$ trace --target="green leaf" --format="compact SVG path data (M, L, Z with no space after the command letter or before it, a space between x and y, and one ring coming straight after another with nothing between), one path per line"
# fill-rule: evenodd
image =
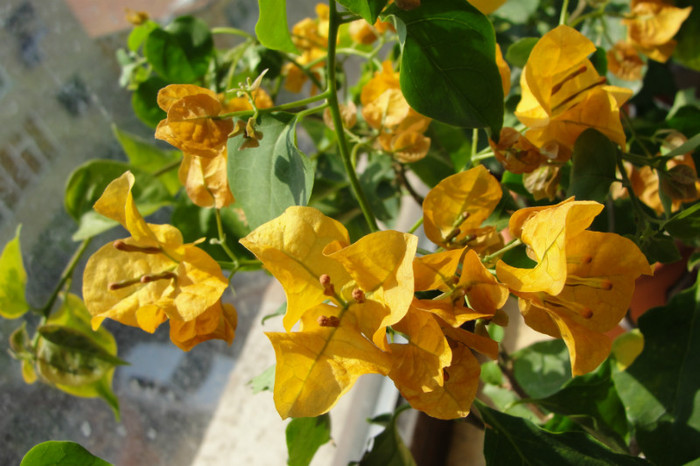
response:
M543 9L545 7L540 7L540 0L520 0L516 1L507 1L493 13L493 15L519 25L524 25L537 12L539 8Z
M22 225L18 225L14 238L6 244L0 256L0 316L7 319L13 319L21 317L29 310L29 306L26 300L25 291L27 280L27 276L22 257L19 237Z
M694 286L674 296L667 305L649 310L639 320L639 327L644 337L644 350L626 371L614 373L613 378L617 390L626 409L628 418L635 428L638 445L649 460L667 465L679 465L700 457L700 399L697 395L700 383L700 287L697 281Z
M118 399L114 394L112 388L112 382L116 366L111 364L98 365L102 375L96 380L89 381L95 378L88 371L87 376L76 375L72 377L55 373L53 368L40 361L38 365L41 372L56 376L53 381L55 387L74 396L86 398L102 398L113 410L116 420L119 421L120 416ZM85 337L91 340L93 344L99 347L104 351L115 357L117 353L116 341L110 332L103 326L96 331L92 331L91 316L81 298L69 292L65 297L62 306L49 319L48 324L69 328L76 332L80 332ZM45 351L46 341L39 339L40 354ZM70 384L60 382L70 382Z
M430 152L437 152L443 155L447 155L452 162L454 174L464 169L471 157L471 141L463 129L434 121L430 124L427 135L431 140Z
M21 461L20 466L73 466L77 465L86 466L108 466L112 464L93 455L83 447L75 442L65 441L48 441L38 444L30 449Z
M663 226L664 229L675 238L690 240L697 239L700 228L700 202L696 202L696 203L682 210L669 219Z
M319 447L331 440L330 431L330 417L327 413L317 417L301 418L295 418L287 425L286 432L286 441L289 455L287 464L291 466L305 466L309 465Z
M539 39L535 37L526 37L518 40L509 46L506 52L505 59L512 65L520 68L524 68L527 61L532 50Z
M571 372L568 351L563 340L558 339L539 342L535 343L512 354L514 376L518 382L528 395L534 398L543 398L555 393L566 383L571 380Z
M396 421L398 416L411 406L403 405L397 409L383 432L374 437L372 448L364 454L359 463L360 466L415 466L415 461L412 456L410 451L404 443L396 427Z
M255 27L255 32L258 39L262 45L270 49L296 54L300 53L292 41L287 20L286 5L286 0L258 0L259 10L259 17Z
M141 46L145 41L150 33L154 30L161 27L155 22L151 20L148 20L143 23L133 28L129 35L127 39L127 44L130 51L137 52Z
M700 144L700 134L697 134L691 138L680 146L673 150L665 154L663 154L667 157L673 157L686 154L686 153L694 151Z
M678 41L674 54L674 58L687 67L700 72L700 8L698 8L696 0L679 0L675 2L677 8L681 8L689 6L694 7L690 15L683 24L675 39Z
M178 162L182 157L181 152L176 150L164 150L157 147L152 143L127 132L119 129L116 125L112 125L112 130L114 134L128 158L131 166L152 175L160 171L165 167L169 166ZM176 168L164 172L157 177L163 184L172 196L179 190L181 186Z
M572 157L573 164L567 196L575 196L577 200L593 200L604 203L610 190L610 186L616 177L616 146L604 135L595 129L589 128L584 131L575 142Z
M258 147L239 149L244 140L244 134L228 139L228 180L237 203L243 210L250 227L254 228L282 214L287 207L294 205L307 205L310 196L314 180L313 163L297 148L296 137L296 119L292 114L278 113L273 115L267 114L261 115L255 129L263 135Z
M475 128L488 127L492 134L498 135L502 126L504 109L504 99L500 76L495 61L495 34L491 24L487 18L467 2L462 0L424 1L420 7L406 12L393 5L388 12L398 17L397 27L402 46L400 85L406 100L419 113L451 125Z
M93 341L93 340L82 333L69 327L60 326L55 325L44 325L38 328L38 331L43 338L52 343L71 352L78 353L87 357L97 359L115 365L128 365L128 363L111 354Z
M145 124L154 129L161 120L165 119L167 115L157 104L157 95L160 89L168 85L168 82L157 76L152 76L139 84L137 88L132 95L131 100L133 110L137 117Z
M13 331L10 336L9 340L11 351L16 355L29 354L33 354L32 342L26 329L27 322L23 321L22 325Z
M386 5L388 0L338 0L338 2L352 12L359 15L367 21L368 23L373 25L377 19L380 13Z
M261 320L261 324L263 324L269 319L276 317L281 316L285 314L287 309L287 305L286 301L283 303L273 312L264 316Z
M143 217L149 215L170 202L172 198L164 185L160 181L144 172L134 168L123 162L108 160L93 159L79 167L71 174L67 182L64 202L66 210L70 216L78 222L79 228L73 237L74 241L81 240L103 232L117 225L117 222L102 216L93 211L92 207L102 194L109 183L120 176L126 171L131 169L137 181L132 191L134 199Z
M205 74L209 67L209 63L214 54L214 45L212 36L208 26L203 20L189 16L184 16L176 19L164 29L155 29L147 36L144 46L144 55L155 71L167 81L178 83L192 83Z
M650 464L643 459L613 452L584 433L576 432L552 433L538 427L530 421L493 410L477 400L476 404L486 426L484 453L487 465L497 466L530 465L608 465L612 466L645 465Z
M393 227L399 212L401 192L396 184L396 173L392 166L392 158L381 155L378 157L373 157L359 177L360 184L367 198L370 205L370 209L379 221L383 222L389 228Z
M520 398L515 393L512 389L494 385L484 385L482 390L484 395L486 395L496 408L505 413L526 419L532 422L539 422L535 413L522 403Z
M537 404L553 412L573 417L590 433L605 443L620 449L626 449L626 439L628 435L628 425L624 408L612 381L611 360L608 359L594 372L573 378L565 384L563 388L554 394L536 401Z
M254 395L263 391L272 391L274 386L275 374L275 370L276 366L273 364L262 373L252 378L248 383L251 387Z

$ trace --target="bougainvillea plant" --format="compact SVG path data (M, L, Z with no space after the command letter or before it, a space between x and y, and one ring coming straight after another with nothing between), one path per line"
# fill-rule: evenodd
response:
M167 322L172 342L184 351L216 338L235 345L236 309L221 297L235 274L263 268L280 282L287 297L282 331L265 333L276 353L273 398L281 419L325 417L362 374L380 374L391 379L407 404L437 419L466 420L485 430L484 454L488 464L577 464L595 460L613 464L683 464L700 458L700 377L695 363L700 357L700 288L695 284L635 321L627 315L638 279L684 256L690 271L697 265L700 242L700 187L696 166L700 141L700 107L696 89L672 91L658 83L687 68L700 70L698 11L689 0L602 0L507 2L500 0L340 0L316 5L316 16L287 25L285 0L259 0L260 12L254 35L228 27L212 27L193 17L182 17L165 26L137 13L126 49L120 51L123 84L132 91L134 112L176 151L141 142L116 129L130 161L93 160L77 169L68 180L65 206L77 223L74 239L80 243L48 302L39 310L27 305L19 235L5 246L0 262L0 315L19 320L30 310L41 316L35 329L24 323L9 338L26 383L42 382L77 396L102 398L119 414L110 383L120 360L114 339L101 324L107 318L151 333ZM518 308L524 324L550 338L509 355L501 343L509 304ZM90 241L119 224L129 235L104 245L87 259L81 295L70 292L71 278ZM401 444L377 441L362 461L368 464L385 454L411 465ZM529 362L546 359L562 368L562 379L543 387L544 365ZM165 206L175 206L170 224L149 224L144 217ZM223 34L239 37L234 48L216 48L214 39ZM410 231L395 231L398 216L414 215ZM307 445L310 459L318 445Z

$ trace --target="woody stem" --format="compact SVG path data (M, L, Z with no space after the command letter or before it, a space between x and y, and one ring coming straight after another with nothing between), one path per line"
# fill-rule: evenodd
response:
M347 174L353 191L367 223L371 231L375 232L379 230L375 217L372 212L370 206L362 189L352 163L347 141L343 129L343 124L340 112L337 94L336 69L336 42L339 24L339 17L336 8L335 0L329 1L330 11L328 41L328 58L326 63L328 80L327 97L332 118L335 130L338 140L338 147L345 170Z

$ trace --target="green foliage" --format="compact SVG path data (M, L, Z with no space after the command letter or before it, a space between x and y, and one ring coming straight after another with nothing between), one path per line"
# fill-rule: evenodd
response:
M359 15L363 18L370 24L374 24L383 8L387 5L387 0L338 0L338 2L350 11Z
M149 33L144 44L144 54L152 68L164 79L172 82L185 83L191 83L202 77L208 70L209 62L214 54L213 39L209 28L205 22L200 19L189 16L184 16L176 19L165 28L156 28Z
M409 450L404 443L396 427L396 422L399 415L409 407L409 405L404 405L398 408L390 418L383 432L376 436L373 440L371 449L365 453L359 463L360 466L415 466L415 462Z
M137 117L144 123L150 127L155 128L159 122L166 117L166 113L157 106L157 94L160 89L166 86L169 83L157 76L152 76L147 79L139 83L131 98L132 107Z
M615 385L626 410L629 421L635 428L638 445L649 460L662 464L683 464L700 457L700 445L697 441L700 430L700 403L697 394L700 383L700 373L696 370L700 363L700 287L699 283L673 297L667 305L650 310L639 319L639 327L645 340L643 352L627 370L612 374Z
M22 460L19 466L73 466L77 465L86 466L108 466L112 464L93 455L83 447L75 442L65 441L48 441L38 444L29 450Z
M254 228L269 220L278 216L289 206L307 204L313 187L313 163L299 150L296 140L296 119L292 114L278 113L274 115L261 115L255 129L263 135L257 147L241 147L246 140L243 134L229 138L228 175L229 183L238 205L244 211L248 226Z
M262 45L273 50L278 50L289 53L298 53L298 50L292 41L287 21L286 6L286 0L258 0L259 10L260 14L255 27L256 36Z
M26 300L25 291L27 281L27 277L22 258L20 243L20 236L21 226L18 225L14 238L6 244L0 256L0 316L7 319L13 319L21 317L29 310L29 306Z
M544 398L554 394L571 379L571 369L567 350L563 340L549 340L535 343L512 354L513 370L515 378L528 395L534 398Z
M425 2L418 8L408 11L392 6L386 13L396 16L399 20L398 29L402 45L401 70L401 89L408 103L418 112L442 122L457 126L476 128L488 127L493 135L499 135L503 120L503 93L499 73L495 63L495 38L492 24L482 14L468 3L460 0L444 0L439 2Z
M522 418L508 415L487 407L481 403L477 403L479 412L487 426L484 449L487 464L491 466L506 465L596 465L643 465L650 464L643 459L613 452L587 435L579 432L551 433Z
M325 414L317 417L307 418L296 418L291 420L286 429L286 441L289 454L287 464L290 466L308 466L319 448L331 439L330 433L331 429L330 418L329 414Z
M251 387L253 393L255 394L259 393L263 391L272 391L274 386L275 372L275 365L272 365L260 374L252 378L248 383Z
M575 144L572 157L573 166L567 195L574 196L579 200L593 200L604 203L608 195L611 183L616 179L616 147L606 136L594 129L589 128L580 135Z

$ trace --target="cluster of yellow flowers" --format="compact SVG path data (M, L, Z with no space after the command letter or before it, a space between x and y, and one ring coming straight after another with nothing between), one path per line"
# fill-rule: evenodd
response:
M481 367L470 349L497 359L498 345L485 334L461 328L466 322L494 320L511 292L518 297L526 323L536 330L565 340L569 349L573 373L579 375L595 369L610 353L610 339L603 333L613 329L625 314L637 276L652 273L648 262L634 243L616 234L585 231L603 206L595 202L570 199L554 206L518 210L510 220L509 230L526 245L536 265L532 270L513 267L500 260L495 264L497 279L486 267L494 260L487 254L502 243L495 228L481 226L501 199L501 185L482 165L446 178L427 195L424 205L425 232L443 251L415 258L417 237L391 230L372 233L351 244L346 230L340 223L309 207L291 207L281 216L257 228L241 241L283 285L289 303L284 319L285 332L267 333L277 355L275 402L281 417L315 416L328 411L362 374L377 373L389 376L410 404L434 417L448 419L467 415L477 389ZM414 293L429 291L439 295L433 299L417 298Z
M622 79L631 81L641 79L644 62L640 56L644 55L653 60L664 63L669 59L675 48L676 42L673 38L679 30L682 24L691 13L692 7L678 8L671 5L662 0L630 0L630 14L621 21L627 28L628 33L625 41L618 42L607 53L608 65L611 72Z

